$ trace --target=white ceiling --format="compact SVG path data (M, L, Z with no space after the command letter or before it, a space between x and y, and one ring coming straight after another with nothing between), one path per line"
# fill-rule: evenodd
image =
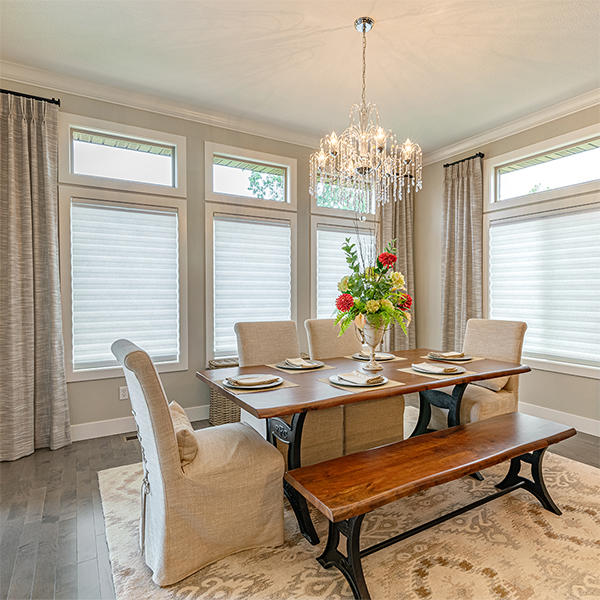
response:
M367 95L379 107L384 127L393 129L399 138L412 137L428 152L600 86L600 0L415 0L411 2L335 0L224 0L218 1L142 0L0 0L0 58L6 60L156 96L207 110L268 123L317 136L345 127L349 106L360 99L360 36L353 28L353 19L364 14L374 17L377 25L368 36Z

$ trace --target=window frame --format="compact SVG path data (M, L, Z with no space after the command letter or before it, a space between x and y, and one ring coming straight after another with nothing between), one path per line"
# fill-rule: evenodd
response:
M120 190L165 196L185 197L187 193L186 160L186 137L177 135L73 114L60 112L59 116L58 133L59 154L58 159L58 171L59 183ZM172 186L74 173L73 168L73 148L71 134L72 129L86 131L143 141L154 142L158 144L172 146L175 151L173 169L174 185Z
M312 214L310 220L310 248L311 266L310 283L311 291L310 310L311 318L317 318L318 295L318 255L317 236L318 226L321 225L336 227L342 229L356 228L355 219L318 215ZM373 233L377 244L378 223L374 220L366 220L358 225L358 230L369 231Z
M502 165L555 149L580 142L599 135L598 126L592 126L503 154L484 161L484 189L482 273L483 283L483 313L488 319L490 315L489 282L489 226L495 222L551 214L562 214L600 205L600 181L588 182L535 193L502 201L495 201L495 186L496 168ZM600 367L552 359L533 358L524 353L522 358L534 369L595 379L600 379Z
M355 220L356 213L352 210L348 210L336 208L324 207L318 205L316 196L310 195L310 209L312 215L319 215L325 217L332 217L344 219L351 219ZM372 213L359 213L365 217L365 221L376 223L378 222L378 213L377 202L375 202L375 211Z
M205 141L205 201L229 205L233 204L242 206L275 210L297 211L297 160L289 157L261 152L245 148L237 147ZM268 164L286 169L286 201L280 202L273 200L256 198L231 194L220 193L213 190L213 158L215 154L228 156L242 160L246 159L250 162Z
M62 312L66 378L67 382L87 381L123 377L123 371L120 366L78 370L73 369L71 251L71 201L76 200L95 202L122 207L141 207L175 209L178 214L178 243L179 311L179 335L180 345L179 362L155 363L159 372L187 371L188 367L187 261L187 204L184 199L164 197L160 198L127 192L62 185L59 188L59 246L60 282L62 301Z
M298 292L297 275L297 216L295 212L260 208L234 206L226 204L207 202L205 206L205 309L206 347L206 364L209 360L231 358L237 355L215 357L214 349L214 216L222 215L241 219L289 222L290 232L291 269L290 276L290 320L297 322L298 308L297 296Z

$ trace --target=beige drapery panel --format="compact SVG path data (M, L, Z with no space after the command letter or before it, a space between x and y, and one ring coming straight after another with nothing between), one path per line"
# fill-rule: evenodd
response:
M413 186L404 189L403 199L378 206L379 227L378 232L378 246L380 250L391 240L396 240L397 255L398 259L394 269L403 273L406 279L408 292L415 300L412 306L412 321L408 329L408 336L406 336L398 325L392 326L384 341L384 349L393 351L416 348L415 289L413 247L414 215L414 206L415 194Z
M445 168L442 227L442 341L444 350L462 350L467 319L482 317L482 265L483 195L482 158L478 156Z
M70 426L64 367L59 278L57 204L57 106L41 101L0 93L0 390L0 460L13 460L32 453L36 448L45 447L55 449L70 443Z

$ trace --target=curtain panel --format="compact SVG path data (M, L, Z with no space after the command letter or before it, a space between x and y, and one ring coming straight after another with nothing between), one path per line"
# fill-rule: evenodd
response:
M32 453L37 448L48 447L54 450L70 443L70 425L64 367L58 251L57 161L57 106L41 101L0 92L0 357L0 460L13 460Z
M378 206L378 216L380 224L378 230L378 246L381 251L390 240L395 240L398 259L394 269L403 273L407 283L407 291L415 299L414 261L413 254L414 208L415 193L413 187L407 187L404 191L402 200ZM408 337L398 325L391 326L384 342L385 349L390 351L416 348L416 323L415 312L417 303L416 299L411 308L412 322L408 328Z
M462 350L467 319L482 317L482 278L483 250L482 245L483 223L483 193L482 158L478 156L471 159L445 167L443 210L442 218L442 342L444 350Z

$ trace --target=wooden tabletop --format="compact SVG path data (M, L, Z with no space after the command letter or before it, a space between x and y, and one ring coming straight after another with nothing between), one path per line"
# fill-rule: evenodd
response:
M339 389L319 380L328 379L332 374L348 372L360 367L364 362L342 357L322 360L334 369L318 369L307 372L282 371L268 366L239 367L198 371L196 376L212 388L230 399L243 409L259 418L265 418L289 415L306 410L320 409L368 400L410 393L491 378L514 375L531 371L528 366L520 364L487 359L466 363L463 367L472 374L447 376L442 379L437 379L397 370L409 368L412 363L422 363L430 349L423 348L414 350L394 352L395 355L407 360L380 362L383 370L378 372L389 379L405 384L400 386L376 388L357 388ZM224 378L250 373L263 373L277 375L292 383L298 384L297 387L276 388L259 392L237 394L220 383Z

